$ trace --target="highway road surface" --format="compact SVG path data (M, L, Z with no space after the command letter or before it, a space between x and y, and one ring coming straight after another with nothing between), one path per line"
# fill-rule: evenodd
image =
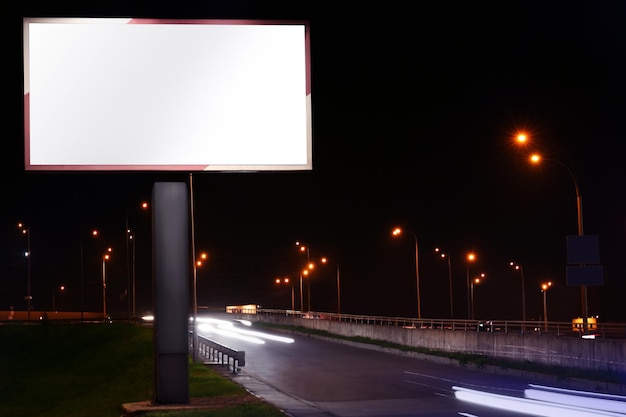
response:
M595 416L626 416L626 403L623 398L607 398L610 403L600 411L590 408L591 400L583 400L582 406L574 406L573 398L582 398L580 393L563 399L568 404L559 404L551 399L560 395L549 390L540 380L494 374L454 365L447 365L386 352L379 348L361 347L298 333L274 331L267 331L228 320L224 323L213 321L201 323L199 318L199 334L234 349L245 351L246 362L239 373L231 376L237 382L259 396L275 404L293 417L404 417L413 416L518 417L527 415L580 417ZM531 392L547 393L549 402L544 396L539 400L528 398Z

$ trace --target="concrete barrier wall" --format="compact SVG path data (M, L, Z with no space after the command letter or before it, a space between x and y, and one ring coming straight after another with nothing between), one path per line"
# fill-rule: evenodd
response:
M525 334L507 333L503 331L489 332L437 329L421 329L371 324L363 324L275 315L244 315L247 320L290 326L300 326L348 337L362 337L411 347L431 349L441 351L467 353L517 361L524 361L586 370L619 372L626 374L626 340L600 339L589 340L573 336L559 336L549 333L529 333Z

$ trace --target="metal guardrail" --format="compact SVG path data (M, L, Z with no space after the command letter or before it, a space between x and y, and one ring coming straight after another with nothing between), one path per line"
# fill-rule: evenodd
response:
M198 354L211 363L219 363L226 365L230 368L232 367L232 373L236 373L240 371L240 367L245 366L245 351L239 351L211 340L201 335L196 335L198 342ZM189 345L193 350L193 335L191 331L189 334Z
M554 334L561 337L566 336L579 337L583 335L582 328L571 322L557 322L506 320L485 320L410 318L344 314L321 312L303 312L295 310L265 309L257 309L257 315L277 315L311 319L337 321L360 324L382 325L418 329L433 329L457 331L502 332L524 334L541 334L545 333ZM626 339L626 323L593 323L588 329L587 333L599 338L616 339Z

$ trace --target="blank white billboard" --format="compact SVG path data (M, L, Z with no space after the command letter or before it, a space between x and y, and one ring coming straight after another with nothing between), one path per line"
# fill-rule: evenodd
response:
M307 21L206 20L174 20L95 18L24 18L24 62L25 168L29 170L86 171L242 171L312 170L312 130L309 43L309 26Z

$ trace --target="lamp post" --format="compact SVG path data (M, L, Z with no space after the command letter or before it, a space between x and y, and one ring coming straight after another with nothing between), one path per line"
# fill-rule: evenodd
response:
M136 298L135 293L136 271L136 244L135 246L136 236L135 231L129 227L128 211L125 218L126 240L126 260L127 282L127 290L128 318L129 322L136 317ZM140 206L141 210L147 210L150 205L146 202L142 202ZM131 300L132 302L132 310L131 307Z
M27 258L27 293L25 297L26 302L27 306L27 320L30 321L31 311L32 307L31 306L32 299L31 290L31 244L30 237L31 233L30 231L30 227L26 226L22 223L18 223L18 228L20 228L22 234L26 236L27 242L27 249L25 253L25 257Z
M302 271L302 275L300 276L303 276L307 278L307 311L310 312L311 310L311 300L310 279L310 275L315 266L312 262L309 262L306 268Z
M65 290L65 286L64 285L60 285L53 290L52 297L52 310L53 318L56 314L56 312L55 297L57 289L61 292L62 292Z
M581 195L577 180L571 169L556 159L549 158L544 160L553 162L565 169L573 182L575 188L577 211L577 222L578 236L584 236L583 225L582 196ZM583 329L585 333L588 328L588 314L587 291L587 285L581 285L581 299L583 322ZM536 154L531 155L530 159L532 163L537 164L541 162L542 158L540 155L535 153Z
M305 270L302 271L301 276L301 285L302 283L302 278L304 277L308 278L309 271L305 269ZM308 292L308 298L307 307L307 311L310 312L310 292ZM305 310L303 309L302 309L303 311Z
M80 294L81 314L81 322L84 321L84 242L81 237L80 246L80 290L81 296ZM99 234L98 230L94 229L89 233L93 237L97 237Z
M552 283L552 282L541 283L541 290L543 294L543 299L544 321L544 332L547 332L548 328L547 306L547 290L551 287Z
M560 161L553 158L543 158L539 153L534 153L530 155L530 162L534 164L538 164L543 160L555 163L566 170L574 185L576 195L577 217L577 222L578 236L584 236L583 225L583 220L582 197L576 177L571 169ZM588 328L588 312L587 289L587 285L581 285L581 304L583 323L583 331L586 332ZM516 135L516 141L521 144L525 144L528 140L528 136L523 132Z
M450 319L454 319L453 300L452 279L450 254L444 252L439 249L441 248L435 248L434 250L435 252L440 254L440 258L447 261L448 271L449 285L450 307Z
M303 304L303 271L300 271L299 279L300 283L299 289L300 291L300 311L302 312L304 311Z
M471 298L470 291L471 293L470 282L470 264L474 262L476 258L476 257L474 253L470 252L471 253L468 253L466 258L467 262L466 276L467 286L467 315L468 319L471 318L472 313L471 312L471 301L470 296Z
M417 315L418 319L421 319L421 310L420 289L419 270L418 261L419 257L418 246L418 240L416 234L410 231L405 231L398 227L396 227L392 232L392 236L398 236L403 233L407 233L413 236L415 243L415 264L416 276L417 298Z
M299 249L299 251L303 253L306 252L307 256L307 263L310 262L310 249L308 245L304 245L302 242L298 241L296 241L295 244Z
M483 279L485 278L485 274L481 273L479 277L475 277L472 281L470 285L471 289L471 320L475 319L474 298L474 285L476 285L480 284Z
M306 253L307 259L307 268L310 262L310 249L308 245L304 245L301 241L295 241L295 245L301 253ZM304 311L303 302L303 275L308 275L308 272L306 272L303 269L300 273L300 307L301 311ZM310 284L309 282L308 287L309 311L310 309Z
M337 313L340 314L340 270L339 265L340 264L336 263L336 273L337 293ZM322 264L326 264L330 262L329 261L327 257L322 257L320 261Z
M521 279L521 283L522 305L522 334L524 331L526 318L526 314L525 291L525 284L523 272L523 269L521 265L512 261L508 264L516 270L519 270Z
M194 352L192 356L194 361L197 361L198 349L199 344L198 340L197 327L197 290L194 290L193 317L193 324L194 322L193 331L193 342ZM197 279L198 269L202 267L208 258L208 254L205 252L201 252L195 260L193 268L194 273L193 271L194 288L197 288Z
M103 311L103 319L105 319L105 321L107 317L106 304L106 264L110 259L110 252L112 252L112 248L108 248L107 251L109 253L105 253L102 258L102 289Z

